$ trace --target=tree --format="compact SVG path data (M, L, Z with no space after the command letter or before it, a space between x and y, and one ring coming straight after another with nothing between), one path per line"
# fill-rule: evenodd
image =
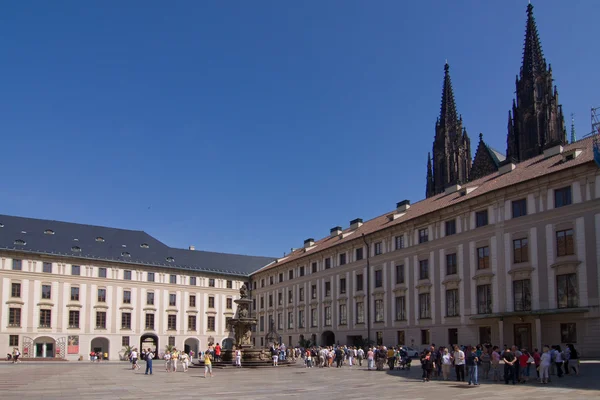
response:
M169 352L172 353L175 348L175 347L176 346L170 345L169 344L165 346L165 352Z
M302 348L309 348L315 344L315 343L312 342L311 339L306 339L302 337L301 337L298 343L298 345Z
M130 355L134 348L135 347L131 346L128 345L123 347L123 360L128 360Z

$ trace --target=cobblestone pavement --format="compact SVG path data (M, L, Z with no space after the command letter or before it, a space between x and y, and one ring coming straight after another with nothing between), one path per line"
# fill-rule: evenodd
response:
M142 398L211 399L215 398L240 400L288 398L305 399L335 399L360 398L395 399L399 398L416 399L459 399L469 398L500 399L573 399L600 398L600 361L583 363L581 376L553 377L552 384L544 385L537 383L510 385L483 382L476 387L462 383L433 381L425 383L420 380L421 369L415 367L410 371L366 371L365 367L319 368L306 369L300 366L253 369L238 369L214 370L214 378L203 379L203 369L193 368L188 372L166 373L162 362L155 362L153 375L143 375L144 362L140 371L131 371L126 363L111 362L103 364L92 364L88 362L44 363L25 362L18 364L0 363L0 398L4 400L25 398L38 399L138 399Z

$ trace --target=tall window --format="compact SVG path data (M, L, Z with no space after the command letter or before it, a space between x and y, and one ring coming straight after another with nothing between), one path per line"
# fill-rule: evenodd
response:
M574 254L573 231L571 228L566 230L556 231L557 256L565 256Z
M51 299L51 285L42 285L42 289L41 298L44 299Z
M516 200L512 201L512 219L528 215L527 214L527 203L526 199L518 199L520 200Z
M214 308L215 306L215 298L213 296L209 296L208 299L208 307L210 308ZM262 304L262 300L261 302L261 308L264 308L264 304ZM261 300L264 299L261 296Z
M303 266L302 265L299 269L299 276L301 276L301 277L305 275L305 267Z
M312 273L316 273L318 270L317 262L313 262L311 266L312 270L311 271Z
M478 268L479 270L484 269L486 269L490 267L489 256L489 248L488 246L484 246L477 249L478 259Z
M326 258L325 261L325 269L327 269L331 268L331 258Z
M456 253L451 253L453 254L447 254L446 257L446 275L453 275L457 274L457 257Z
M277 316L277 328L278 330L282 330L283 328L283 317L282 313L278 313Z
M293 303L293 292L292 290L288 290L288 302L289 304Z
M459 315L459 302L458 289L451 289L446 291L446 317L454 317Z
M233 299L231 298L227 298L226 301L226 309L232 309Z
M283 282L284 278L282 277L284 276L283 273L279 273L278 280L279 283Z
M578 292L577 277L575 273L565 274L556 276L557 286L557 298L558 308L573 308L578 307Z
M50 328L51 326L51 310L45 309L41 309L40 312L39 323L39 327L42 328Z
M427 329L422 329L421 332L421 344L424 345L428 345L430 342L430 331Z
M339 280L340 286L340 294L346 294L346 278L340 278L340 282Z
M155 274L152 272L148 272L147 275L147 281L150 282L154 282L155 280Z
M131 329L131 313L127 312L123 312L122 315L122 319L121 323L122 327L121 329Z
M167 324L167 329L170 330L175 330L177 329L176 318L177 316L174 314L170 314L166 317L168 317Z
M384 320L384 305L383 300L375 300L375 322L383 322Z
M11 288L11 297L16 298L20 298L21 296L21 284L19 283L12 283Z
M274 277L272 276L270 276L269 279L269 284L272 285L273 285L274 281Z
M196 307L196 296L194 295L190 295L189 298L189 307L193 307L192 308Z
M402 264L398 265L396 265L396 284L404 284L405 282L405 276L404 265Z
M481 285L477 286L477 296L478 314L490 314L492 311L492 297L491 284Z
M398 321L402 321L406 320L406 301L405 296L398 296L395 298L396 314L396 320Z
M325 297L327 297L331 296L331 285L330 281L326 281L325 284Z
M400 236L395 236L395 249L398 250L403 249L404 247L404 236L402 235L398 235Z
M484 210L476 212L475 216L476 222L476 227L482 227L488 225L488 210Z
M96 329L106 329L106 312L102 311L97 311L96 314Z
M21 325L21 309L19 308L9 308L9 319L8 326L11 327L20 327Z
M362 248L357 248L355 251L355 260L358 261L362 260L363 258L363 248L361 247Z
M299 289L299 301L302 302L304 301L304 289L305 288L301 287Z
M519 239L513 240L513 260L515 264L529 261L528 256L528 239L526 238Z
M176 306L177 301L176 300L176 294L174 293L170 293L169 296L169 306Z
M422 293L420 294L419 295L419 318L422 319L427 319L431 318L430 298L430 294L428 293Z
M98 277L101 278L106 278L107 276L107 269L105 268L99 268L98 271Z
M207 331L215 331L215 317L213 316L208 316L207 319Z
M359 324L364 324L365 319L364 316L364 303L362 302L357 302L356 305L356 323Z
M576 323L561 323L560 326L561 338L561 342L559 343L577 343Z
M457 220L453 219L445 222L445 236L448 236L456 234L456 221Z
M211 287L215 287L215 279L213 278L209 278L208 286Z
M123 304L130 304L131 302L131 291L129 290L124 290L123 293Z
M130 344L129 336L122 336L122 346L129 346Z
M80 274L80 266L76 265L72 265L71 271L71 275L75 275L79 276Z
M124 280L131 280L132 278L132 274L131 270L124 270Z
M383 271L381 270L376 270L375 273L375 287L378 288L383 286Z
M419 278L420 280L424 280L429 279L429 273L428 260L426 259L424 260L420 260L419 263Z
M563 188L554 190L554 196L555 208L558 208L572 204L571 187L572 186L568 186Z
M197 331L197 319L195 315L188 315L188 330L191 331Z
M327 326L331 326L332 322L332 319L331 306L325 306L324 309L324 325Z
M231 289L233 288L233 281L231 280L227 280L226 283L226 288Z
M428 242L428 228L422 228L424 229L419 229L418 233L419 237L419 243L424 243Z
M177 276L173 274L172 273L169 277L169 280L170 284L176 284L177 282Z
M317 327L318 323L318 313L317 308L312 308L311 311L311 327Z
M343 253L339 254L339 265L345 265L346 263L346 253Z
M363 274L357 274L356 277L356 291L362 291L363 289Z
M80 312L77 310L70 310L69 313L69 328L75 328L75 329L79 328Z
M347 325L347 308L346 304L340 304L339 307L339 325Z
M376 242L374 245L374 253L376 256L382 254L382 242Z
M71 294L71 301L79 301L79 287L72 287L70 288Z
M106 289L100 288L102 289L98 289L97 296L97 301L103 303L107 302L106 301Z
M288 279L291 280L294 278L294 270L289 270L288 273Z
M305 326L305 321L304 310L299 310L298 313L298 328L304 328Z
M44 262L43 265L43 273L52 273L52 263L48 262Z
M154 292L147 292L147 305L154 305Z
M15 270L22 270L22 260L17 259L13 259L12 264L12 269Z
M196 286L197 284L197 278L195 277L190 277L189 280L189 285L192 286Z
M150 313L147 313L145 316L145 329L150 330L154 330L154 324L155 318L154 314Z
M268 303L269 307L273 307L273 296L274 295L270 294L268 296ZM302 297L304 296L301 296L301 300L302 302ZM303 292L302 288L301 291L302 292Z
M531 311L531 285L529 279L524 279L522 280L517 280L513 281L513 293L514 307L514 311Z
M288 318L287 316L288 324L288 329L293 329L293 312L288 312Z
M311 299L315 300L316 298L317 300L317 285L313 285L315 284L311 285Z

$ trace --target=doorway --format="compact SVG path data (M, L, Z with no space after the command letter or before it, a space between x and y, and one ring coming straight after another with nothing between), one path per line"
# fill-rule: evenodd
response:
M142 349L146 350L150 349L150 351L154 353L154 355L155 359L158 355L158 344L159 344L157 336L152 334L146 334L141 336L140 341L140 350Z
M514 343L517 347L517 349L521 349L525 348L529 351L532 351L531 342L532 344L532 339L531 324L527 323L522 324L514 324Z
M491 334L491 326L480 326L479 329L479 344L485 345L486 344L490 344L492 343Z
M333 346L335 343L335 334L331 331L326 331L322 333L321 338L321 346ZM316 340L316 334L315 336L315 342Z
M34 344L34 357L41 358L55 358L55 340L49 337L40 337L35 339Z
M456 328L451 328L449 329L448 330L448 343L451 349L452 348L454 347L451 347L458 344L458 329Z

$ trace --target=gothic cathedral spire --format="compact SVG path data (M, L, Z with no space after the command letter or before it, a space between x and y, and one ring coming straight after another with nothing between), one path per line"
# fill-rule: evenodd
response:
M527 21L522 64L519 75L516 80L516 103L513 99L512 115L509 111L509 119L507 141L507 158L513 161L520 162L543 153L544 148L566 143L566 131L562 108L558 101L558 93L553 83L551 66L547 65L543 54L535 20L533 13L533 5L529 4L527 8Z
M443 192L446 187L455 184L463 183L468 181L472 162L469 137L462 125L462 118L457 112L449 70L449 66L447 62L444 67L444 77L440 115L435 126L435 137L433 145L433 160L428 160L426 196L430 197Z

